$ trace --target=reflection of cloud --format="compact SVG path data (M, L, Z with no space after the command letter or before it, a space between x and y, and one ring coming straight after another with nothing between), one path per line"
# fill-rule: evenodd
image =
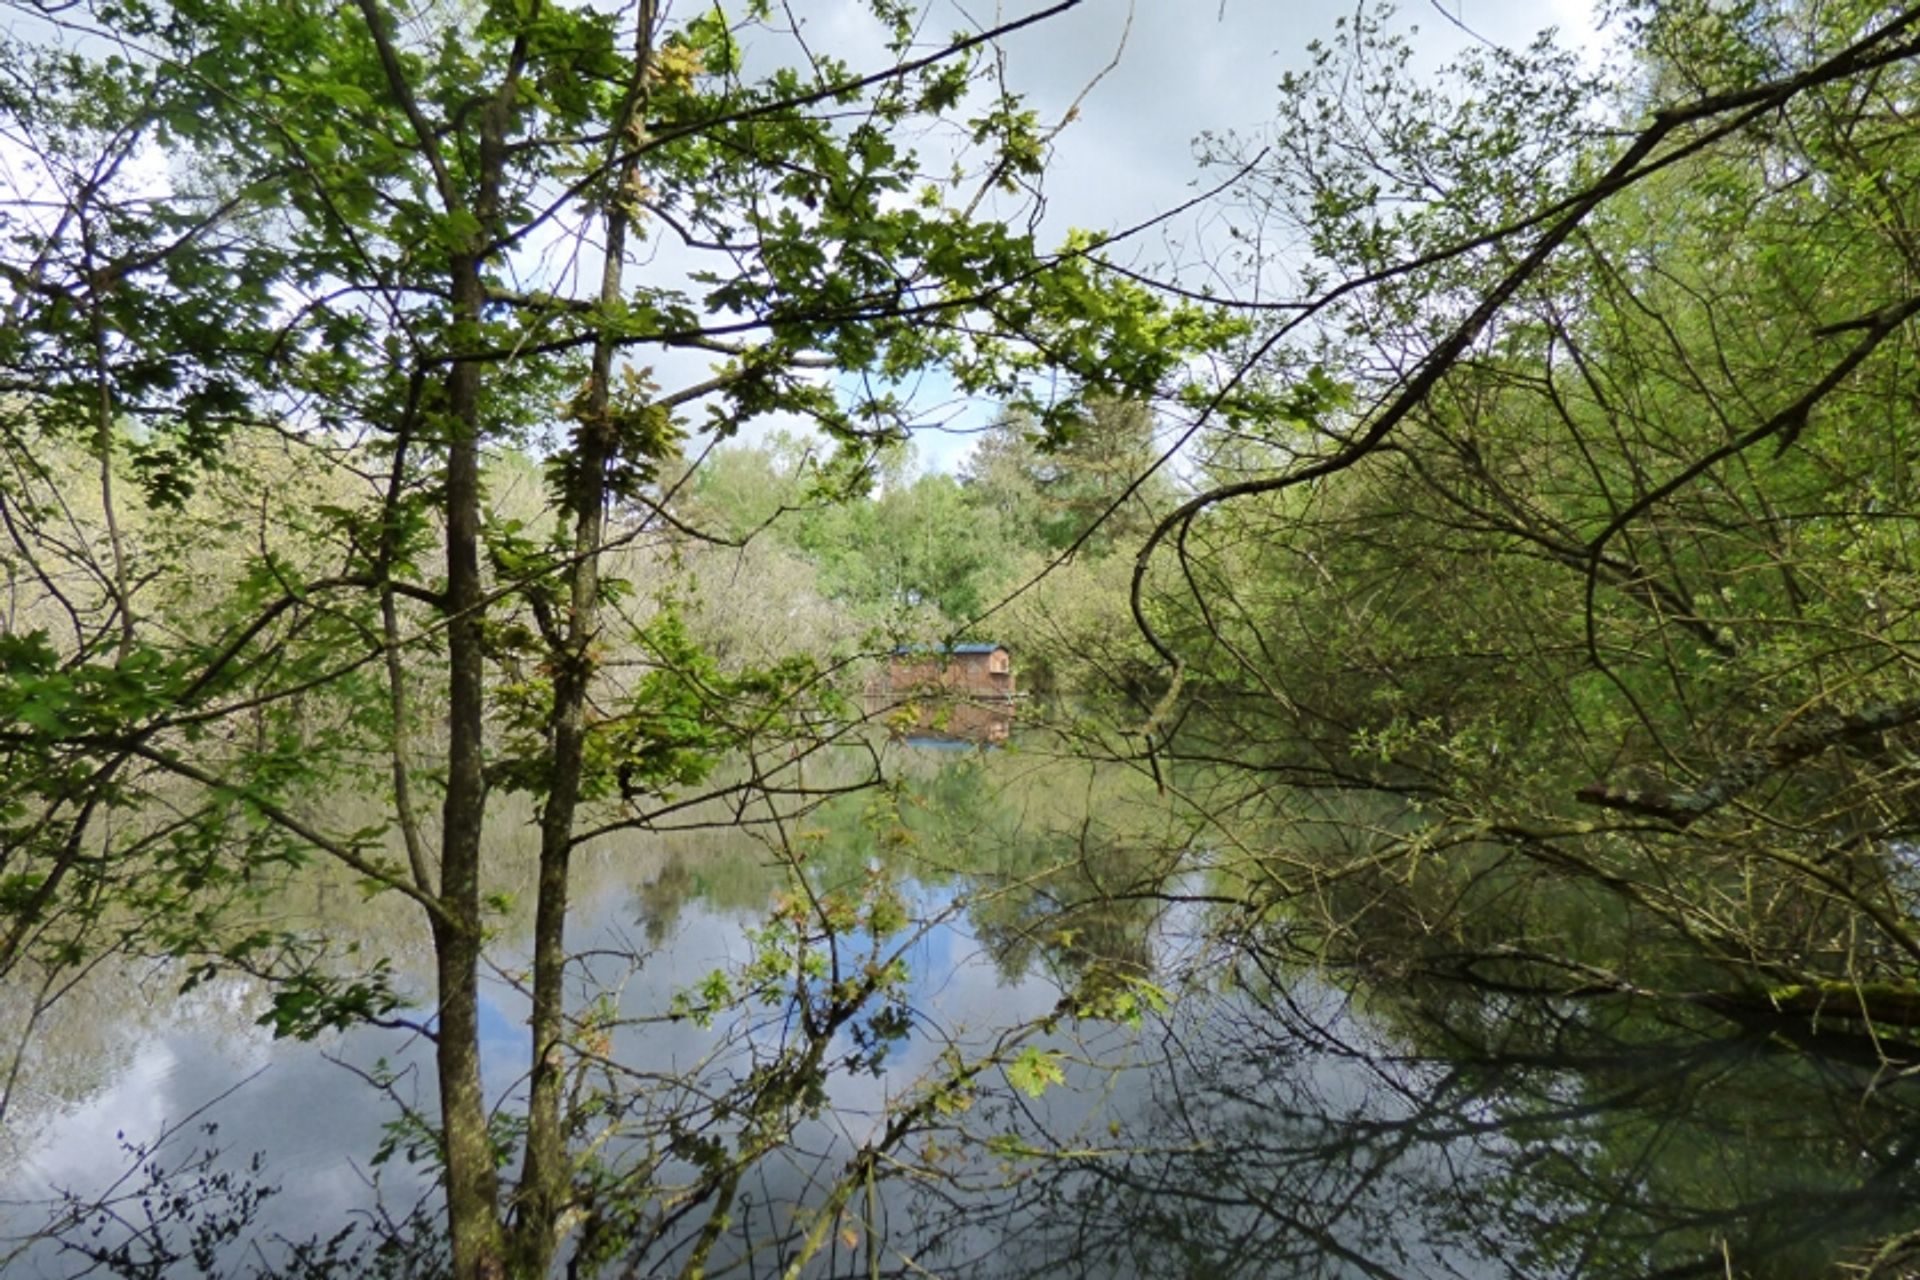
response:
M177 1119L192 1107L173 1109L172 1094L179 1081L180 1058L164 1038L144 1042L108 1087L66 1115L41 1140L36 1149L26 1154L8 1188L9 1198L18 1192L45 1194L60 1189L86 1187L97 1178L104 1156L117 1155L122 1139L136 1143L163 1130L170 1118Z
M329 1057L336 1056L368 1069L383 1056L398 1070L427 1060L420 1045L376 1028L310 1043L275 1040L249 1017L249 992L223 981L181 1000L159 990L142 1010L165 1009L150 1025L140 1025L138 1010L119 1010L128 1057L85 1101L51 1119L17 1165L0 1174L0 1203L11 1205L0 1227L6 1235L38 1224L50 1201L66 1193L85 1199L104 1194L125 1176L122 1192L138 1187L141 1175L128 1176L134 1154L149 1152L164 1136L169 1139L156 1157L161 1167L175 1167L193 1152L220 1152L217 1168L279 1192L266 1200L234 1248L274 1234L296 1239L337 1231L374 1200L363 1172L393 1114L391 1105ZM414 1173L396 1164L384 1180L395 1188L394 1202L410 1206L423 1185ZM431 1070L401 1084L401 1095L431 1105ZM32 1259L48 1275L71 1273L48 1254ZM247 1169L256 1152L265 1157L257 1175Z
M502 984L483 985L479 1001L479 1032L483 1071L492 1084L512 1079L525 1069L531 1042L531 1031L526 1003L514 990ZM521 1007L509 1013L508 1005Z
M260 1181L284 1188L263 1205L252 1234L302 1237L346 1224L373 1196L361 1173L395 1111L378 1092L328 1060L329 1054L369 1070L380 1057L418 1072L400 1084L403 1097L431 1110L434 1084L425 1044L368 1028L315 1045L274 1041L252 1022L257 994L247 983L214 983L186 1000L172 999L168 983L112 986L121 1002L139 997L138 1009L118 1008L104 1019L129 1046L124 1068L112 1071L92 1099L54 1121L33 1165L0 1182L0 1198L43 1197L56 1187L93 1194L124 1172L125 1162L116 1134L144 1144L237 1084L206 1116L220 1127L211 1139L191 1125L172 1149L176 1156L215 1144L223 1151L222 1168L241 1170L256 1151L266 1155ZM939 1055L953 1041L968 1056L984 1050L1005 1027L1050 1013L1060 996L1055 984L1037 976L1009 982L964 915L957 914L905 947L914 1032L893 1047L878 1075L848 1073L842 1064L858 1045L843 1031L829 1051L825 1117L802 1125L793 1150L783 1152L755 1175L756 1195L784 1204L818 1197L818 1177L838 1166L923 1079L944 1070ZM751 957L748 932L763 923L765 895L781 875L775 871L749 885L733 885L724 904L689 896L667 943L624 986L622 1012L631 1018L657 1013L716 968L733 969ZM703 1085L744 1077L755 1053L763 1060L794 1032L780 1008L753 1007L738 1021L703 1030L688 1019L629 1028L616 1035L616 1057L636 1072L686 1072L724 1044L726 1056L704 1068ZM627 851L611 843L583 862L571 941L576 950L636 951L632 880L664 846ZM490 1096L524 1087L527 1034L524 1001L509 984L489 979L483 990L483 1050ZM693 877L720 882L723 858L744 856L738 833L731 844L690 842L673 848ZM935 916L954 909L956 888L906 885L918 916ZM525 935L503 935L494 958L511 971L524 961ZM592 980L616 982L628 976L621 960L609 953L592 960ZM400 1158L387 1171L397 1193L421 1186ZM760 871L765 855L752 843L744 855ZM1062 1096L1057 1105L1090 1109L1097 1099L1076 1103Z

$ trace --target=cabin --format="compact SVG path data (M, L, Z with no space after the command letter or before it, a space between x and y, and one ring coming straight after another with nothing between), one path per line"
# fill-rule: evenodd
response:
M891 695L942 694L982 700L1011 701L1015 696L1015 682L1010 649L998 643L983 642L936 646L901 646L892 654L881 692Z

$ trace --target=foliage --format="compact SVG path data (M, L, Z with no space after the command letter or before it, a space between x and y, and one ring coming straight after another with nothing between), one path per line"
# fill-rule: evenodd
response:
M1180 380L1189 354L1239 327L1099 270L1084 234L1051 252L1007 217L1040 176L1043 122L997 81L994 40L1045 13L926 49L914 7L876 0L860 12L884 58L868 72L814 51L785 10L531 4L100 3L17 8L0 111L22 162L0 249L9 318L0 345L7 580L25 597L0 681L0 969L60 970L114 945L189 957L195 980L230 965L281 985L269 1018L300 1036L432 1004L450 1266L457 1278L546 1274L571 1231L592 1259L650 1206L647 1176L581 1150L580 1078L604 1029L570 1010L566 921L574 849L591 838L651 829L710 790L784 822L814 802L802 769L846 733L835 655L776 647L715 658L661 580L696 531L677 515L681 490L701 453L772 414L804 417L833 444L816 469L823 492L855 491L916 416L908 389L927 377L1024 409L1050 438L1068 430L1087 390L1144 397ZM504 1149L480 1082L479 979L490 946L488 820L515 793L532 798L538 840L525 1107ZM316 857L413 906L435 949L434 991L424 998L390 988L385 970L293 935L266 944L224 908ZM956 530L968 519L958 484L936 479L884 493L887 525L827 579L877 607L978 611L999 585ZM826 1030L755 1080L740 1115L772 1114L807 1088L834 1030L882 992L877 980L791 996L827 1001ZM685 1192L711 1211L683 1265L696 1274L726 1222L730 1190L778 1136L769 1128ZM867 909L822 910L829 934L893 921L883 893ZM958 183L925 168L909 139L953 140ZM372 822L342 820L341 793L381 799ZM864 1025L884 1042L898 1011Z
M1402 81L1412 48L1364 13L1290 90L1249 206L1273 218L1247 239L1311 238L1310 318L1273 322L1268 380L1329 379L1347 389L1328 411L1226 452L1208 485L1154 530L1151 546L1180 548L1182 605L1159 615L1158 642L1194 682L1242 695L1189 750L1248 770L1213 802L1230 813L1256 795L1274 830L1232 861L1241 894L1266 917L1255 950L1336 967L1378 994L1377 1010L1419 1045L1466 1062L1569 1053L1592 1062L1690 1052L1729 1038L1790 1046L1843 1097L1874 1089L1852 1070L1911 1062L1914 724L1911 591L1912 315L1905 220L1917 157L1899 111L1915 76L1910 13L1788 4L1635 8L1625 31L1638 74L1609 91L1561 53L1476 53L1455 69L1451 92ZM1764 1273L1779 1245L1756 1217L1731 1238L1725 1218L1777 1193L1736 1180L1694 1181L1703 1159L1675 1138L1660 1192L1605 1211L1621 1274L1700 1265ZM1617 1126L1523 1179L1645 1167L1661 1121ZM1586 1228L1537 1241L1541 1269L1598 1259ZM1589 1097L1621 1081L1597 1067L1575 1078ZM1826 1265L1828 1239L1781 1266Z
M1916 14L1851 2L1663 0L1615 7L1619 65L1602 74L1556 46L1475 49L1431 82L1384 13L1361 9L1285 83L1269 130L1207 139L1244 304L1107 268L1108 240L1079 231L1050 251L1019 227L1050 129L997 75L996 31L926 47L916 7L872 0L861 19L889 57L866 74L811 47L785 8L313 5L80 3L18 8L0 109L32 185L4 210L0 516L9 610L0 644L0 973L36 977L30 1024L66 974L117 948L174 957L189 986L235 968L271 984L265 1022L302 1038L431 1011L440 1114L404 1113L391 1132L442 1179L451 1272L462 1280L592 1266L719 1268L754 1170L823 1125L835 1074L882 1077L891 1101L781 1230L792 1273L850 1231L849 1204L890 1170L929 1180L994 1079L1017 1114L1068 1079L1060 1022L1164 1019L1155 930L1177 914L1242 993L1221 1006L1270 1032L1218 1047L1173 1137L1240 1200L1207 1209L1221 1234L1305 1160L1440 1128L1487 1133L1472 1173L1503 1213L1447 1211L1534 1271L1809 1273L1871 1234L1866 1266L1893 1275L1912 1257L1910 1076L1920 1058L1916 630L1913 234ZM916 795L863 736L847 678L862 646L1011 629L1027 682L1129 695L1123 722L1075 724L1074 750L1123 780L1084 788L1078 822L1001 831L961 767ZM749 954L638 1019L599 989L581 1001L566 929L579 852L710 822L765 836L761 865L673 863L640 891L654 943L696 877L764 913ZM1064 994L1053 1012L940 1053L926 1076L891 1087L919 1019L907 956L930 929L963 920L1008 974L1046 965ZM322 863L432 939L430 995L381 956L252 918ZM1242 1077L1282 1052L1376 1057L1390 1038L1403 1114L1305 1126ZM479 979L492 966L525 990L531 1044L512 1107L494 1112L480 1081ZM960 475L915 474L908 439L924 384L994 403L998 414ZM699 1067L656 1074L620 1052L666 1023L715 1037ZM1805 1168L1723 1171L1724 1131L1802 1141ZM1288 1022L1306 969L1351 1007L1313 1027ZM1839 1205L1831 1224L1793 1233L1765 1215L1796 1196ZM1158 1207L1181 1266L1219 1264L1195 1226ZM1019 811L1026 822L1076 775L1047 758ZM494 929L529 908L532 951L503 964ZM1199 352L1240 361L1217 386L1188 378ZM742 433L798 419L818 433L743 446ZM1013 1161L1045 1149L1009 1131L983 1150ZM1298 1267L1299 1241L1259 1240L1262 1259ZM953 181L909 142L956 149ZM525 831L515 868L484 833ZM867 790L857 822L824 805ZM1848 1117L1800 1139L1802 1114Z
M964 477L973 503L997 513L1020 546L1059 552L1084 545L1095 557L1133 545L1171 504L1172 484L1160 464L1153 411L1143 402L1094 397L1086 410L1057 440L1038 430L1031 416L1014 410L993 426L969 456Z

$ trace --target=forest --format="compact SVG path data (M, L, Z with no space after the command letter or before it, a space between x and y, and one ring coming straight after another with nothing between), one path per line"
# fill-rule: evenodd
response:
M922 0L0 0L0 1273L33 1277L1372 1277L1906 1277L1920 1270L1920 747L1920 421L1920 111L1920 8L1849 0L1619 0L1535 34L1545 10L1055 0L986 7ZM1004 693L923 676L985 651L1012 655Z

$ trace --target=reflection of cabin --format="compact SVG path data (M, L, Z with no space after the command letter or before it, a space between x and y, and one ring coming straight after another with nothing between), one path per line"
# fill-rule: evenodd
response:
M1015 692L1010 650L997 643L964 643L947 646L904 646L894 651L880 692L893 695L918 694L943 694L980 699L1012 700Z
M1009 738L1013 719L1012 702L995 698L991 700L965 700L926 705L911 704L917 713L911 726L894 721L894 730L909 746L925 748L959 748L982 745L991 746L1006 742Z

